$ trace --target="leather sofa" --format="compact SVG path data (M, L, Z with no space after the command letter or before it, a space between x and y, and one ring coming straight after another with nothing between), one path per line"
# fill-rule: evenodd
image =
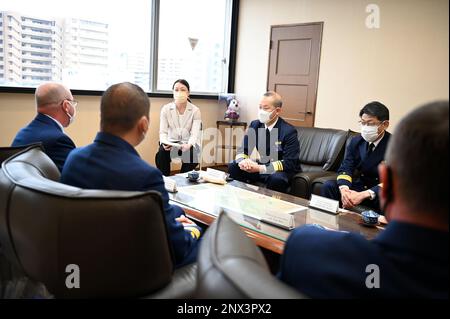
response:
M296 127L300 146L300 160L302 172L297 174L292 178L290 192L292 195L304 198L309 199L311 195L314 181L319 178L330 176L336 178L336 172L340 165L344 155L346 142L349 134L347 131L335 129L317 128Z
M42 143L34 143L29 145L10 147L0 147L0 165L5 160L17 153L23 150L33 146L39 146L43 149Z
M138 297L161 298L191 298L195 288L196 264L190 265L174 272L171 248L166 228L161 198L158 192L138 192L86 190L58 183L59 171L47 155L38 147L30 147L5 160L0 171L0 240L4 256L16 273L35 282L45 284L50 296L58 298ZM81 280L76 288L77 278ZM26 297L35 297L32 293Z
M225 213L221 213L217 219L208 229L203 238L198 257L198 272L196 297L208 299L278 299L296 299L305 297L295 290L282 282L272 275L262 253L252 240L245 235L237 224L230 219Z

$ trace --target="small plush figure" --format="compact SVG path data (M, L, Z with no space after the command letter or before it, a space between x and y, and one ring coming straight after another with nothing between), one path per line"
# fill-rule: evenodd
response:
M239 111L240 107L238 102L234 97L231 97L227 98L227 109L224 116L225 120L229 120L236 121L239 119Z

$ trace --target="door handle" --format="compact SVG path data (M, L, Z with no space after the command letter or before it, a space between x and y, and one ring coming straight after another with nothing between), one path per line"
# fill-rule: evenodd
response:
M313 113L309 111L307 112L299 112L299 114L312 115Z

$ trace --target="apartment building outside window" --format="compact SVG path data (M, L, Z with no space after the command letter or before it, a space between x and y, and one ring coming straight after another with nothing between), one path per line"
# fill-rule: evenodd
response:
M186 78L191 84L193 93L206 94L216 94L227 90L230 46L232 0L193 0L188 2L181 0L136 0L130 5L103 0L58 1L44 0L37 2L22 0L0 4L0 55L4 58L0 65L6 65L13 61L14 68L10 74L4 71L0 79L0 87L36 87L42 81L49 80L63 82L74 90L89 90L100 91L117 82L128 81L138 84L147 92L170 92L173 81L179 78ZM44 73L49 76L40 76Z

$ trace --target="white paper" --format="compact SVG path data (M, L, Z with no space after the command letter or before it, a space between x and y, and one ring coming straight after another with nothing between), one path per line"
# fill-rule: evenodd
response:
M181 146L181 142L175 142L163 141L162 144L167 145L178 148L182 147Z
M338 221L338 216L336 215L326 213L318 211L310 210L307 215L306 223L309 224L318 224L330 229L337 229L339 228Z
M206 175L207 175L216 179L226 180L226 173L222 171L209 168L208 167L206 171Z
M219 207L245 215L260 220L263 218L265 212L273 212L288 215L308 209L307 207L299 205L276 198L264 195L260 193L247 190L230 185L220 185L205 183L182 187L178 191L193 198L202 199L213 206Z
M339 206L339 202L335 200L319 196L313 194L312 196L311 194L311 198L309 206L312 207L316 208L332 213L337 214L338 212Z
M169 192L173 192L171 193L177 192L177 186L176 181L171 178L163 176L164 183L165 185L165 189Z
M269 212L264 212L263 217L262 216L261 221L280 226L288 229L292 229L295 227L294 216L290 214L285 213Z

